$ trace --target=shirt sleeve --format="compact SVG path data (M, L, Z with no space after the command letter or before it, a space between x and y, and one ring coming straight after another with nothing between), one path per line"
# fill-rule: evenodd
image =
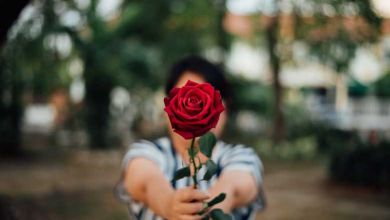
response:
M133 144L132 144L130 148L125 155L123 160L122 163L122 168L125 172L130 162L130 161L136 158L145 158L155 163L158 167L163 168L165 167L165 164L164 155L161 148L160 148L155 144L151 142L144 140L141 141Z
M116 187L115 191L118 198L122 201L127 203L132 202L131 196L126 190L124 184L124 180L125 174L129 164L133 159L138 158L144 158L149 160L153 162L160 168L164 171L166 164L166 160L164 159L164 155L162 149L157 145L152 142L147 141L143 140L132 144L129 148L123 159L122 164L122 174L120 179Z
M263 176L263 165L260 159L256 153L252 148L246 147L242 145L238 145L231 147L225 151L220 160L219 165L221 167L222 173L232 170L237 170L247 172L251 174L254 178L256 182L258 189L258 195L256 199L253 204L258 209L263 209L265 206L265 202Z

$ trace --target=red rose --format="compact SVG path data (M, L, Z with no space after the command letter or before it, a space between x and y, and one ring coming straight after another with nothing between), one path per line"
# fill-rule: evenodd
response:
M167 113L173 129L177 133L184 137L185 139L189 139L200 136L208 132L211 128L215 128L219 119L220 113L224 111L224 108L221 96L219 91L214 89L209 83L205 83L199 84L190 80L181 88L174 88L170 91L169 96L164 99L165 107L164 109Z

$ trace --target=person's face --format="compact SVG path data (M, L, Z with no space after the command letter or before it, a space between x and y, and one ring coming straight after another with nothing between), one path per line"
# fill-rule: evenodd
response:
M205 83L206 81L202 76L194 72L186 71L188 72L183 73L181 77L178 80L174 87L183 87L189 79L190 80L199 83ZM226 110L220 114L220 117L217 126L211 130L217 137L218 138L222 134L226 121L227 117ZM180 138L184 140L186 140L178 134L174 132L173 131L171 126L168 119L167 119L169 132L172 138L178 139Z

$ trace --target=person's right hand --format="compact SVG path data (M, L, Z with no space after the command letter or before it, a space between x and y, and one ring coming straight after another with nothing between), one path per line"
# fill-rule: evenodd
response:
M179 189L173 192L172 196L171 196L166 205L166 213L165 217L170 220L195 220L202 219L202 215L196 214L203 209L203 205L205 200L209 199L209 195L199 190L195 189L191 186L185 188Z

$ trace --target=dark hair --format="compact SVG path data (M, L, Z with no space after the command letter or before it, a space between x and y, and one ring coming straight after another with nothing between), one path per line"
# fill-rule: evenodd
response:
M167 81L165 91L167 95L172 88L173 88L179 79L186 71L190 71L200 75L204 78L206 82L210 83L213 87L220 91L222 97L229 105L231 100L231 95L228 83L221 68L214 64L199 56L192 55L184 58L175 63L172 67L169 73Z

